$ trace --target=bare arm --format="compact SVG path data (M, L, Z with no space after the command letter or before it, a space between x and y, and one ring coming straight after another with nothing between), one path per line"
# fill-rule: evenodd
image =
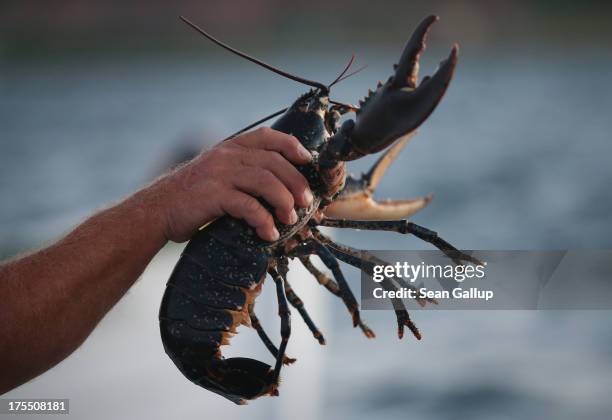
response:
M278 218L285 223L294 223L293 205L307 206L311 200L306 181L289 162L306 163L309 159L295 138L267 129L259 129L218 146L118 204L91 217L58 242L42 250L0 265L0 373L0 395L52 367L74 351L86 338L97 324L138 278L152 258L168 240L186 241L199 226L226 213L247 220L263 239L272 240L278 235L270 215L252 196L261 196L273 205Z

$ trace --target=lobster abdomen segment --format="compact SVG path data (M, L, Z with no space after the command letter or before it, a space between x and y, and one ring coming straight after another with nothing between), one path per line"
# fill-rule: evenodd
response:
M268 265L268 258L260 240L255 237L253 231L241 221L224 217L198 233L192 238L178 261L168 282L159 313L161 337L166 352L182 373L193 382L225 397L238 404L269 392L273 384L270 366L256 360L245 358L223 359L219 349L221 345L227 344L238 326L250 323L248 311L265 278Z

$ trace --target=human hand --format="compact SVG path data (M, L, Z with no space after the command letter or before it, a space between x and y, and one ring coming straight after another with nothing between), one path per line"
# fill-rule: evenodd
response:
M307 164L313 157L294 137L269 128L263 127L219 144L163 178L151 186L156 203L162 215L164 234L168 240L182 242L189 239L199 227L225 214L244 220L253 227L262 239L270 241L278 239L279 235L271 215L255 197L261 197L272 206L278 219L284 224L294 224L298 218L293 206L308 207L314 199L307 182L293 164Z

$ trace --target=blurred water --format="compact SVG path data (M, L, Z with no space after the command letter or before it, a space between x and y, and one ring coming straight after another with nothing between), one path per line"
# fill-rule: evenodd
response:
M75 354L46 374L12 392L7 396L70 398L74 418L136 417L227 418L286 418L288 411L331 418L410 417L426 419L481 418L571 418L600 419L612 417L609 389L612 384L612 333L607 324L609 312L416 312L413 317L425 335L423 342L396 341L394 314L374 311L363 314L379 336L371 342L352 329L345 309L300 272L293 286L323 309L316 311L329 345L320 349L296 317L294 335L302 340L290 343L289 351L299 362L286 370L280 398L261 400L240 409L184 381L163 353L157 332L156 313L163 286L180 249L173 245L162 252L133 289ZM413 220L442 233L446 239L466 249L542 249L610 247L612 199L609 186L612 180L609 113L612 103L611 73L612 59L605 51L587 51L494 53L481 51L462 54L458 73L446 98L390 171L378 191L380 198L403 198L435 192L434 202ZM38 61L2 64L0 76L0 180L0 254L7 255L51 240L97 208L118 199L150 180L178 145L196 138L208 145L254 120L287 104L305 89L241 62L195 57L165 56L114 60L95 58L56 62ZM388 76L396 51L380 50L359 55L369 70L337 87L335 99L354 102L380 79ZM329 81L344 62L337 56L279 55L268 59L311 78ZM423 244L411 238L367 232L336 232L336 239L366 249L422 248ZM230 351L270 359L250 330L236 339ZM266 291L259 306L264 321L276 330L274 299ZM428 51L422 70L431 71L442 51ZM358 287L358 271L344 267L354 287ZM354 171L366 169L373 157L352 164Z

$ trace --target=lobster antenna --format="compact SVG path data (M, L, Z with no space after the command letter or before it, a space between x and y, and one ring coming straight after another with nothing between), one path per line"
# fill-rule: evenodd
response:
M263 67L275 73L300 83L308 85L322 90L327 92L328 88L324 84L306 79L286 72L275 67L260 60L250 56L220 41L193 23L183 16L179 16L181 20L190 26L195 30L217 45L239 56Z
M270 119L275 117L285 112L288 108L284 108L257 121L238 131L221 141L224 142L233 138Z
M329 89L335 84L341 80L342 78L350 68L353 63L355 58L355 54L352 54L350 59L348 63L343 70L337 77L335 80L328 85L328 89Z
M338 83L347 79L366 69L368 67L367 65L363 65L363 66L355 70L354 71L339 78L335 83Z

